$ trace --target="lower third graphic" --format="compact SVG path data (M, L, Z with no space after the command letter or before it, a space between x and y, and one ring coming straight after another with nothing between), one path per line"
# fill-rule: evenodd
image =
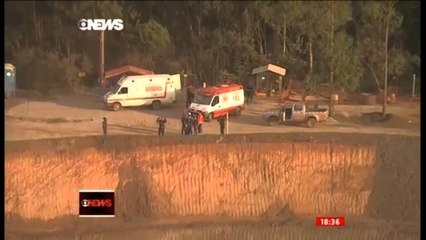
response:
M115 217L114 191L115 190L79 190L79 217Z

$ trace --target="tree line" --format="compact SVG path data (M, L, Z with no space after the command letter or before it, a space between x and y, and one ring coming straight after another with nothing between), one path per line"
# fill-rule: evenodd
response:
M269 63L280 65L288 69L285 78L305 81L306 90L316 92L320 83L329 83L336 89L343 89L348 92L359 91L382 92L386 75L389 85L409 89L413 73L420 75L420 1L352 1L139 1L120 2L114 1L6 1L5 6L5 61L13 63L17 68L18 87L47 91L52 88L63 87L73 90L82 84L92 85L97 83L99 55L99 32L82 31L77 28L78 20L84 18L121 18L124 22L124 31L105 31L105 68L109 69L129 64L149 69L159 73L179 73L185 69L194 82L203 82L214 84L226 77L241 81L249 80L253 68ZM85 77L80 76L80 72L86 72Z

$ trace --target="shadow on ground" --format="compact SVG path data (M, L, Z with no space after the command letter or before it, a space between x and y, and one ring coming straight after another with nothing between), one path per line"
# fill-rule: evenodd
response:
M376 143L379 147L377 148L374 178L372 181L372 189L366 209L366 215L375 219L382 219L398 221L404 221L416 223L420 221L420 145L418 139L414 138L407 138L402 142L398 142L390 138L386 138L381 141Z
M91 122L94 120L92 119L77 119L59 118L39 118L23 117L19 117L7 115L6 114L5 118L10 119L18 120L22 121L37 122L48 123L52 124L65 123L76 123L87 122Z
M134 127L126 126L115 124L110 124L109 126L109 130L118 130L123 132L143 134L151 134L156 133L158 132L154 129L150 128L138 127Z
M365 112L357 116L346 116L340 113L337 113L332 117L336 120L341 123L345 123L354 124L362 126L366 126L370 127L374 126L386 128L392 128L415 129L420 129L420 124L416 121L412 121L397 115L389 113L384 118L380 112ZM418 117L416 116L404 116L407 117Z

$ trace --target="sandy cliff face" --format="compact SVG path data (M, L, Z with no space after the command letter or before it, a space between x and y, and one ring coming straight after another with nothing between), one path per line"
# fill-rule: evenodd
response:
M410 152L419 150L419 146L412 144L415 140L408 140L410 144L390 149L388 144L309 142L260 142L249 141L242 143L230 142L218 143L210 142L191 144L183 142L179 144L134 144L127 148L76 147L39 149L28 143L29 148L6 152L6 194L5 204L6 214L20 216L25 219L51 219L62 216L78 214L78 189L114 189L116 193L116 216L126 218L147 217L204 216L221 216L244 217L251 216L318 215L365 216L414 221L419 217L419 194L413 193L419 185L419 170L414 164L413 157L419 157L419 153L409 154L394 154L403 149ZM399 202L397 207L388 205ZM384 204L394 210L385 209Z

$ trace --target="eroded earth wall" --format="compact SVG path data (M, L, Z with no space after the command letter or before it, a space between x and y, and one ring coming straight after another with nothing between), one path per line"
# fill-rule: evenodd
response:
M183 139L178 137L152 138L122 136L106 138L79 138L6 143L6 159L5 206L6 214L19 216L24 219L49 219L78 214L78 189L114 189L116 193L116 216L125 218L150 217L160 218L182 216L225 216L236 217L302 215L325 215L358 216L399 221L418 222L420 217L420 147L419 138L414 137L343 135L328 136L318 135L287 135L260 134L247 136L230 136L222 140L215 136L203 136Z

